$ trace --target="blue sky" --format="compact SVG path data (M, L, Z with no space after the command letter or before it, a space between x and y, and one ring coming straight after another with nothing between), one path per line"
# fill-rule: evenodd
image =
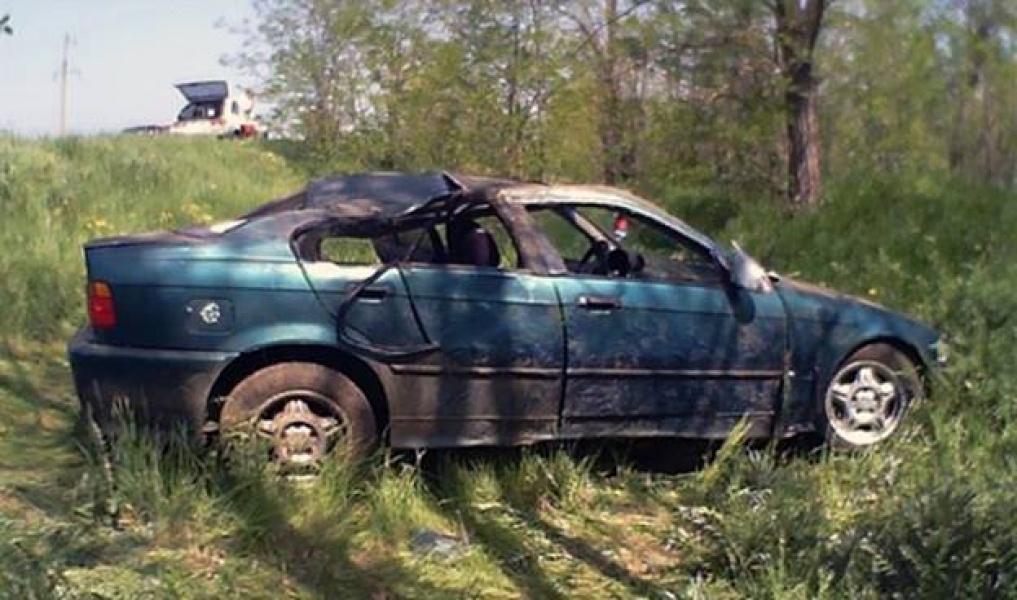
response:
M59 125L59 88L56 75L59 70L64 34L71 35L70 64L73 71L68 85L68 129L74 133L92 133L117 130L130 125L171 122L184 103L173 83L208 78L224 78L245 83L240 73L219 64L222 57L241 50L243 38L216 23L239 25L252 15L249 0L0 0L0 15L9 13L15 35L0 37L0 130L11 130L22 135L55 135Z

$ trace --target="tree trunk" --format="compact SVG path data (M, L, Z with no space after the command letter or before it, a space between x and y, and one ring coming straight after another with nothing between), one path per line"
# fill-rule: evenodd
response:
M772 6L776 23L776 45L781 73L786 83L785 95L788 147L788 200L791 209L798 210L817 206L821 197L821 140L817 110L816 84L812 71L814 50L821 26L822 18L829 0L774 0Z
M606 0L603 9L603 16L605 31L605 38L598 71L601 85L600 116L600 135L602 154L602 177L605 183L613 185L620 181L622 173L621 160L623 137L620 114L621 105L616 37L617 33L618 7L617 0Z
M800 209L815 206L819 201L822 189L821 156L821 141L814 86L810 74L806 73L801 81L793 82L786 95L788 148L789 201L792 209Z

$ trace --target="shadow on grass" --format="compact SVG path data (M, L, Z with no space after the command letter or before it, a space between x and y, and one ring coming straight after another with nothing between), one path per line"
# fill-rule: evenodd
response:
M626 469L648 476L671 476L692 474L710 464L725 440L710 440L675 438L658 439L585 440L542 444L519 447L484 447L432 450L425 452L419 462L422 474L430 481L440 480L449 466L475 464L484 466L503 467L515 465L528 453L548 458L556 453L564 453L577 461L589 463L591 472L610 479ZM820 447L818 440L805 435L773 443L765 440L746 442L747 447L775 453L781 462L805 459L809 460L822 455L816 452ZM399 451L396 456L402 460L412 460L412 453Z
M313 483L304 485L285 481L262 464L260 455L235 457L229 466L210 453L197 460L191 455L180 455L183 472L169 477L170 481L184 479L180 487L187 486L203 498L193 504L198 508L211 506L218 518L227 522L220 532L203 534L235 560L234 565L264 564L282 577L267 577L276 585L281 580L287 588L278 593L298 591L302 597L387 599L395 596L391 589L411 589L421 597L454 597L457 593L425 582L401 564L396 555L368 556L358 546L356 538L364 533L366 525L361 521L363 489L373 478L366 465L360 468L334 466ZM205 526L204 522L176 510L155 527L186 529ZM242 596L252 593L252 586L247 580L237 584ZM122 489L117 492L130 499L132 490ZM265 580L265 570L253 575ZM177 465L164 465L170 474ZM200 530L194 538L202 539ZM122 472L116 479L123 480Z
M38 351L27 352L16 348L12 342L5 338L0 338L0 389L8 391L10 406L6 408L20 417L30 412L37 417L44 411L51 411L71 423L77 415L77 405L70 386L70 373L66 365L51 355Z
M596 549L583 540L568 534L534 514L529 514L526 523L535 530L542 532L551 542L562 548L571 556L583 562L605 578L613 580L621 585L631 594L638 597L650 596L662 591L656 585L633 574L624 566L607 557L604 550Z
M249 471L238 475L225 471L210 486L212 497L221 499L238 524L233 539L226 544L243 555L265 561L278 567L299 587L320 597L328 597L342 594L352 597L369 597L374 591L369 577L351 558L351 533L342 525L343 515L337 515L333 523L311 523L302 528L295 527L290 523L297 505L286 502L285 490L264 479L265 475Z
M698 440L625 440L621 441L550 444L520 449L477 449L429 452L420 463L422 474L437 505L451 521L462 523L473 542L496 560L503 572L525 596L555 598L570 596L560 573L550 573L538 556L542 552L562 557L603 579L610 581L632 597L653 597L667 590L662 581L646 579L637 570L650 567L644 563L634 569L615 559L619 533L617 524L607 525L587 515L587 508L596 508L596 500L571 501L561 489L519 490L520 477L511 475L529 455L536 455L551 471L553 454L563 452L583 469L593 485L624 490L621 510L630 505L635 513L671 515L667 527L675 525L676 509L683 501L684 493L664 493L678 477L693 476L713 461L722 443ZM769 445L765 442L750 444L775 455L778 463L813 457L814 441L803 438ZM470 499L469 482L463 479L464 472L493 472L497 487L492 501L475 505ZM542 509L545 503L558 504L556 512L566 514L569 526L560 525ZM628 553L640 562L639 549L627 548ZM654 539L667 537L668 531L654 532ZM547 477L555 486L556 473ZM580 529L594 535L576 534Z
M541 445L529 448L489 448L432 452L425 455L421 469L432 495L439 500L436 504L450 520L461 523L467 530L471 542L495 559L503 572L527 598L570 598L572 592L562 588L562 580L548 572L540 561L541 544L534 540L544 538L551 547L542 550L567 559L573 569L579 565L602 578L615 582L630 595L638 597L652 596L662 590L657 585L642 578L609 556L611 547L598 547L550 522L540 514L540 491L511 489L512 479L504 474L518 468L528 454L535 454L539 460L548 460L557 452L563 452L589 471L594 480L608 483L619 478L629 483L630 478L620 477L619 472L635 470L648 476L681 474L695 471L709 458L714 445L697 441L667 442L622 441L613 443L591 442ZM468 482L462 479L464 472L494 471L497 484L496 499L499 509L474 505L469 500ZM645 502L655 501L643 490L631 490L630 495ZM506 521L506 514L510 515L516 526ZM524 498L535 499L535 505Z
M524 597L556 599L570 597L541 565L539 550L527 542L527 537L518 529L514 529L499 522L481 510L461 502L439 502L447 517L461 523L468 533L470 543L480 547L487 555L493 558L504 575L511 580Z
M8 340L0 338L0 413L5 416L0 428L0 516L26 521L32 512L52 523L53 531L46 534L39 559L58 569L109 564L146 562L145 555L162 544L142 514L112 515L116 528L103 527L105 502L125 506L124 473L113 472L116 488L103 489L101 458L87 427L80 421L67 367L54 353L14 347ZM275 566L294 586L315 597L355 597L388 598L387 585L401 585L427 597L454 597L456 593L423 583L390 557L355 557L351 541L358 528L345 514L295 527L290 520L300 505L292 494L279 492L277 483L260 475L229 472L214 464L202 465L185 458L179 465L165 443L156 442L139 450L160 452L159 457L141 457L132 468L140 471L146 463L175 473L162 479L198 493L203 489L218 511L227 515L235 526L219 544L245 558ZM153 502L172 503L172 490L135 490L137 499L146 495ZM174 527L185 530L200 522L196 515L165 515ZM162 478L132 472L126 485L142 486ZM144 512L143 499L129 509Z
M19 350L6 338L0 341L0 411L5 416L0 429L0 486L16 493L22 500L47 513L65 513L65 492L77 484L86 465L81 449L88 443L87 434L79 424L77 404L73 399L68 368L51 354L37 350Z

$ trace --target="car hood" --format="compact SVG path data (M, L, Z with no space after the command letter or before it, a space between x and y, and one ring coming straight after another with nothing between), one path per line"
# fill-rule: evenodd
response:
M779 283L781 288L793 290L795 294L818 303L841 307L848 305L858 305L873 310L888 313L893 313L884 306L865 298L842 293L822 286L782 276Z
M862 330L883 331L909 340L917 346L925 345L933 342L941 336L939 331L908 316L892 310L870 300L846 294L809 283L782 277L776 287L784 299L790 313L797 320L814 321L829 324L849 324L857 326Z
M839 344L844 352L874 340L885 339L898 340L911 348L926 367L944 366L947 358L947 340L943 333L906 315L891 310L867 299L856 297L808 283L781 277L775 285L776 292L781 295L795 330L800 334L804 332L819 332L819 341Z

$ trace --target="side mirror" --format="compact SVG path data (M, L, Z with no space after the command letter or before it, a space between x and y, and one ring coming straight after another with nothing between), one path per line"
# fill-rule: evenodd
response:
M758 262L745 252L736 242L731 242L734 251L731 255L730 260L723 263L722 267L726 266L725 270L731 283L748 291L766 293L773 292L773 285L767 272Z

